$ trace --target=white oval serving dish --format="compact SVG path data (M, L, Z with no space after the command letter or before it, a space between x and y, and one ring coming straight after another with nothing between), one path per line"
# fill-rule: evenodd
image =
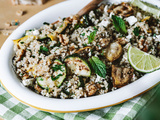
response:
M23 86L20 81L15 74L12 68L11 63L13 55L13 44L12 40L20 38L27 29L38 28L42 26L43 22L49 22L51 23L57 20L58 17L66 17L75 14L88 3L92 0L72 0L70 1L62 2L62 3L52 6L40 12L29 19L25 22L12 33L5 42L2 47L0 53L0 76L1 82L2 84L9 93L23 103L30 106L40 110L54 112L62 112L60 113L69 112L77 112L93 110L102 108L118 104L124 102L137 96L143 93L152 88L160 82L160 70L158 70L152 73L148 74L134 82L117 90L105 94L86 98L74 99L62 99L50 98L44 97L35 93L29 89ZM113 4L113 2L120 1L118 0L111 0Z

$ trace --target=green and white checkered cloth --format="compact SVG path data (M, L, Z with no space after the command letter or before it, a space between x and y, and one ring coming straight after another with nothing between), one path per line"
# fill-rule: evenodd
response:
M54 113L41 111L25 105L20 102L9 94L0 84L0 117L4 118L6 120L64 120L62 119L69 120L105 120L103 119L112 120L132 120L143 106L150 100L158 88L158 86L154 88L146 93L140 96L121 104L110 107L105 108L97 110L85 112L73 113Z

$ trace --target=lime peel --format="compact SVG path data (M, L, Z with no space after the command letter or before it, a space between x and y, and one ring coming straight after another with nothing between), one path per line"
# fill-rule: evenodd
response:
M160 9L157 7L151 4L143 2L144 1L138 0L132 0L131 3L133 6L136 6L142 9L143 10L153 14L154 15L158 16L159 18L160 14Z
M154 71L160 68L160 59L159 59L154 56L144 52L135 47L130 46L128 50L128 60L132 67L136 70L140 72L147 73L153 72Z

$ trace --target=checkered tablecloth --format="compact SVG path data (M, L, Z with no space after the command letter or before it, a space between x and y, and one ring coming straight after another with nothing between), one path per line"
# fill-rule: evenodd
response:
M69 120L105 120L103 119L112 120L132 120L139 111L152 97L158 88L158 86L157 86L151 90L144 94L140 96L121 104L115 106L109 107L102 109L92 111L75 113L54 113L41 111L25 105L13 97L0 85L0 117L4 118L6 120L64 120L62 119Z

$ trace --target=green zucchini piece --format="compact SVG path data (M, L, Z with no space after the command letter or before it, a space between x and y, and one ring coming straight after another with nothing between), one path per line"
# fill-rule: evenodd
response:
M74 55L70 56L66 57L67 58L63 61L66 63L67 67L69 67L71 69L72 73L73 73L79 76L90 77L91 73L91 70L87 62L81 58L77 56L72 56Z
M52 80L48 79L46 79L43 77L37 77L36 79L39 86L44 89L48 89L50 85L51 86L54 86L54 82L53 84Z
M53 68L54 71L53 76L54 76L56 77L52 78L53 82L54 80L56 85L58 87L60 87L62 83L66 77L66 69L65 64L64 64L60 61L59 60L55 60L53 64L52 70Z
M66 77L66 71L65 64L64 64L60 61L59 60L55 60L52 66L53 72L52 76L50 77L52 78L47 79L43 77L38 77L36 78L38 85L42 87L43 89L47 89L52 87L55 86L60 87L62 83ZM60 66L62 67L57 67Z

